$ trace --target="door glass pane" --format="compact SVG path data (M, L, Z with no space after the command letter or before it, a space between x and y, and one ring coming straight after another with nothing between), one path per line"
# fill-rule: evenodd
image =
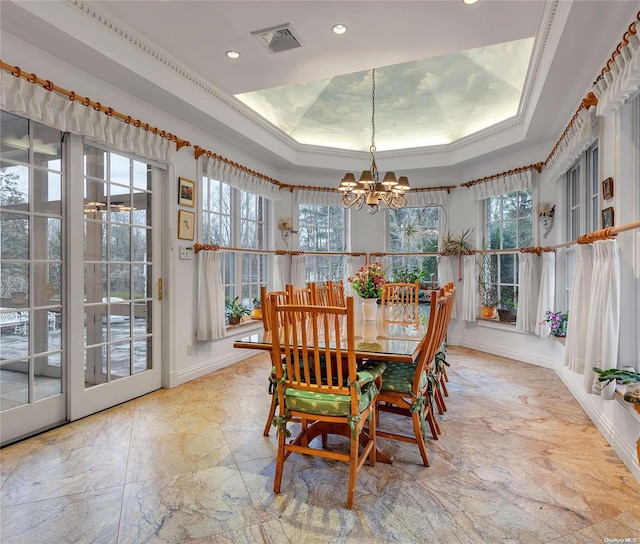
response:
M107 305L92 305L85 307L85 333L84 331L85 346L93 345L105 342L107 338Z
M130 186L131 161L127 157L121 156L115 153L110 153L110 182ZM120 192L116 189L113 189L115 193Z
M60 260L62 257L62 219L39 216L34 216L33 228L34 248L33 257L38 260Z
M13 165L3 162L0 166L0 202L3 207L8 207L13 210L28 212L29 196L29 169L25 166Z
M111 378L120 378L131 375L131 371L130 364L132 359L131 354L131 341L115 343L110 345L111 373ZM106 373L106 368L104 370Z
M62 211L61 188L62 178L60 174L44 171L34 170L33 210L36 212L54 215L61 215Z
M28 403L28 359L14 362L0 361L0 370L2 378L0 381L0 408L2 411L17 407ZM3 334L2 340L3 347L5 343L5 338Z
M151 368L151 363L152 359L151 354L151 341L150 337L148 338L138 339L133 342L134 358L134 365L133 372L137 373Z
M131 259L130 248L130 243L131 227L120 225L112 225L110 227L111 257L111 260L122 261L128 261Z
M29 215L18 213L0 213L0 257L3 259L19 259L26 260L29 256Z
M130 300L131 275L131 265L127 264L112 264L110 267L110 297L117 297L124 300Z
M60 170L60 163L62 147L61 140L61 134L59 130L54 128L43 125L35 122L32 129L33 139L34 163L35 165L47 168Z
M0 116L2 131L2 137L0 140L0 157L3 159L8 159L12 161L26 163L28 162L29 144L29 125L27 119L2 111Z
M26 308L29 304L29 264L7 263L0 263L0 296L2 299L2 308L14 308L19 309Z
M34 358L34 392L35 400L40 400L62 393L61 353L58 353Z
M47 310L36 310L31 313L32 322L29 323L29 327L33 329L33 353L42 353L54 351L59 351L62 349L60 329L54 329L55 315Z
M62 267L60 263L33 263L34 296L32 306L48 306L55 305L59 306L61 304L62 290Z

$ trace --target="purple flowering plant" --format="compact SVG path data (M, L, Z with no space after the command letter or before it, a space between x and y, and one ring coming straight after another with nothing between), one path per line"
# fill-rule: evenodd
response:
M568 312L555 312L548 310L545 313L545 318L539 324L549 324L551 331L550 331L552 335L560 337L565 337L567 328L568 316Z
M363 298L379 298L382 294L382 289L385 282L385 279L382 273L382 267L381 262L378 261L362 266L355 275L348 278L348 281L359 296Z

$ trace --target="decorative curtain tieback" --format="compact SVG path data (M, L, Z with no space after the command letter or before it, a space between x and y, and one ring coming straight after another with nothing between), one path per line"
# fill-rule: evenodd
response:
M281 433L287 438L291 437L291 433L286 426L289 419L288 414L283 416L274 416L272 420L272 425L276 428L278 433Z

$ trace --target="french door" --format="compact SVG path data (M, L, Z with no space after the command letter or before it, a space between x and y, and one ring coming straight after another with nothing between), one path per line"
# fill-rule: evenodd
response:
M61 132L2 111L0 186L0 438L2 445L65 422L71 421L139 396L161 387L161 304L157 287L162 265L160 232L161 190L165 173L159 165L82 142L82 138L67 134L63 144Z

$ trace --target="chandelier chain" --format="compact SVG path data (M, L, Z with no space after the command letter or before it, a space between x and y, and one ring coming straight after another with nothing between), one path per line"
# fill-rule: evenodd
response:
M376 150L375 141L375 67L372 70L372 128L371 151L373 152Z

